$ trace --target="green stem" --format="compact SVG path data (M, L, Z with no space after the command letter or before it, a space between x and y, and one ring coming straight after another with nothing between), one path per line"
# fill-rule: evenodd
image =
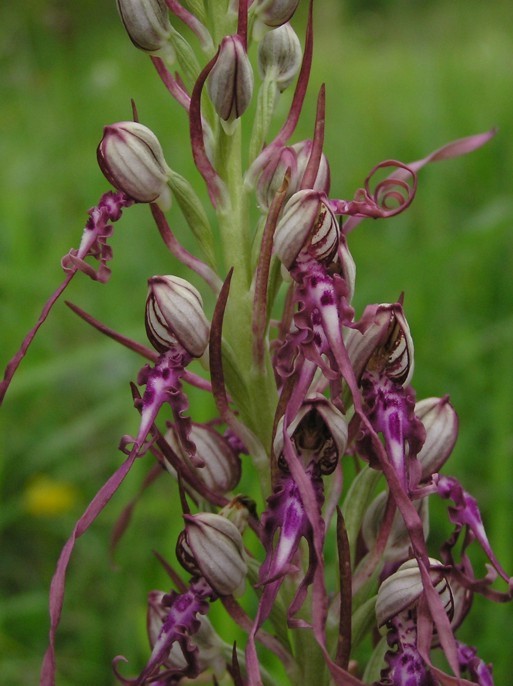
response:
M260 440L267 452L270 446L277 396L269 351L265 351L264 365L256 367L253 358L252 325L253 313L252 271L251 254L252 234L249 215L248 194L244 187L241 157L241 121L235 121L229 134L220 126L217 141L216 167L227 188L227 198L217 211L223 259L226 272L233 267L233 274L229 298L224 318L223 336L233 355L232 373L227 373L227 383L229 391L236 403L242 420ZM269 475L265 464L260 467L262 485L268 482Z

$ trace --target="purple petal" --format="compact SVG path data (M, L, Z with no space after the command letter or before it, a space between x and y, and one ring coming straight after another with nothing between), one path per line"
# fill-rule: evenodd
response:
M63 548L51 583L49 604L50 616L49 646L45 654L41 672L40 686L55 686L55 636L60 620L62 610L65 588L65 576L72 552L77 539L85 533L101 512L119 487L129 471L137 456L135 449L101 488L92 500L76 524L71 535Z
M223 183L217 172L210 161L206 152L201 113L201 95L207 78L216 63L218 53L216 53L201 72L194 86L191 98L189 115L190 121L190 136L194 161L207 186L209 196L214 207L216 207L224 194Z
M165 64L161 58L154 55L151 55L150 57L162 81L174 99L188 112L189 112L191 98L182 86L172 75L165 66Z
M406 165L411 171L416 172L428 163L449 159L472 152L488 142L496 134L496 128L487 132L452 141L421 159L410 163ZM344 231L346 234L353 230L362 221L363 217L351 217L344 225ZM399 172L395 172L388 178L393 178L397 176Z
M439 495L445 499L450 499L454 502L454 507L449 508L449 515L452 522L456 525L458 529L467 526L478 541L496 570L506 582L511 583L512 579L503 569L492 550L485 531L484 526L476 499L468 494L454 477L439 476L436 481L436 488Z

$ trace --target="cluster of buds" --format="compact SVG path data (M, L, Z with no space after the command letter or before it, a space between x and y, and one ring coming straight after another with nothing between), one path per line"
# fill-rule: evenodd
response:
M493 554L476 502L455 478L440 474L455 445L459 419L447 396L417 401L413 387L414 347L402 301L368 305L358 320L352 305L357 273L349 248L349 234L363 218L389 218L407 209L415 194L418 170L429 161L466 153L487 141L487 133L456 142L412 165L386 160L372 170L352 199L331 198L330 168L324 152L325 93L320 89L312 139L292 142L307 89L312 56L312 1L303 45L290 24L300 0L262 0L214 3L168 0L117 0L120 17L133 44L149 55L169 94L187 111L193 158L213 207L206 211L201 192L167 165L159 138L139 121L122 121L106 127L97 151L100 168L117 193L105 195L91 214L80 249L65 257L66 282L51 299L47 311L78 270L100 279L84 258L100 259L104 281L111 225L131 203L146 203L168 250L199 285L174 274L149 277L144 323L151 349L118 333L73 306L87 322L148 359L131 388L141 419L137 435L123 437L120 447L127 457L80 518L59 562L51 593L51 634L40 683L53 686L55 675L54 636L60 619L66 570L73 546L114 494L136 459L152 456L168 479L186 523L176 545L176 560L191 577L185 582L161 554L174 589L149 592L148 622L151 656L135 680L121 676L117 658L114 671L120 683L168 685L231 678L236 686L277 683L261 664L262 650L275 653L293 684L303 674L316 674L319 686L385 686L492 685L491 669L454 634L467 614L474 592L502 601L512 597L513 582ZM429 499L450 500L449 519L454 528L447 542L435 553L429 542ZM246 635L245 645L231 650L205 615L217 600ZM199 257L182 246L166 219L172 200L197 240ZM205 423L196 421L185 386L214 399L216 413ZM273 138L271 125L278 96L294 85L288 118ZM472 541L479 543L493 571L476 579L467 550ZM9 368L3 393L34 335L36 327ZM242 118L251 125L247 154L243 154ZM447 674L431 656L437 649L445 654ZM345 462L356 466L349 486L343 477ZM490 586L498 576L509 586L503 593ZM258 43L256 71L250 60L251 43ZM389 176L375 185L375 173L390 168ZM243 537L248 528L254 533L249 553ZM162 406L171 407L172 420L161 418ZM367 658L359 645L368 636ZM248 206L261 214L255 222ZM189 28L181 35L178 20ZM251 493L235 494L241 485Z

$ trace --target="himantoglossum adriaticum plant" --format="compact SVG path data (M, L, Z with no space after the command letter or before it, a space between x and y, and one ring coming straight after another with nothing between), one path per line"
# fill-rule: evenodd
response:
M125 460L92 500L65 544L51 585L49 646L42 666L41 685L50 686L56 680L55 641L62 607L66 572L74 544L104 508L136 460L156 460L180 496L184 525L175 552L188 577L180 576L162 555L173 589L148 590L149 655L139 674L125 657L112 659L118 683L134 685L192 683L279 684L264 653L274 652L292 683L399 686L492 685L492 669L475 650L455 637L476 592L496 601L512 598L512 580L493 553L475 499L444 468L458 435L458 418L447 396L417 400L412 385L415 349L402 301L368 305L358 319L352 306L356 268L349 249L349 234L364 218L385 219L406 210L414 198L418 170L427 163L469 153L489 140L493 131L456 141L413 163L379 162L350 199L339 198L324 149L325 90L320 88L311 140L292 140L307 90L313 47L313 2L309 3L306 36L300 40L291 24L300 0L117 0L120 17L133 45L148 54L163 85L188 116L192 154L207 191L199 191L173 167L155 135L137 117L106 126L97 151L100 168L112 187L90 211L80 245L62 259L64 278L7 368L0 390L2 399L36 332L72 278L80 272L102 283L110 278L110 236L123 211L135 203L146 203L175 265L178 260L213 297L213 310L205 313L200 290L179 275L149 275L144 327L152 349L111 329L73 304L71 308L91 325L140 354L147 362L130 388L141 423L136 435L120 439ZM446 499L453 533L439 551L428 544L430 498ZM245 644L226 642L208 619L210 605L219 602L246 635ZM197 423L186 392L189 385L213 395L219 415L206 424ZM169 224L180 211L197 242L197 255L185 250ZM275 136L269 134L281 91L294 87L289 112ZM252 470L260 487L259 506L236 490L243 470ZM475 574L466 550L471 544L480 545L489 562L485 576ZM353 461L357 475L348 486L342 479L343 463ZM249 527L260 542L249 551L243 540ZM354 649L367 640L367 659L354 660ZM170 405L172 421L162 421L159 410ZM191 361L201 361L204 373L189 371ZM506 583L502 591L494 586L498 576ZM206 195L214 211L205 211Z

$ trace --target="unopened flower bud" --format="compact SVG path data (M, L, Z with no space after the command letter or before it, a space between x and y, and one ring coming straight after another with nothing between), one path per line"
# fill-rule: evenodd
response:
M288 199L299 190L310 157L312 146L312 140L305 140L290 146L284 147L274 154L261 171L258 178L256 190L259 204L263 209L268 209L273 199L282 186L287 170L289 175L286 197ZM327 194L330 187L330 171L327 157L322 153L316 178L311 186L312 190Z
M384 561L397 562L403 560L407 557L411 545L410 536L400 512L396 511L383 556ZM376 543L378 535L384 516L388 493L384 491L376 496L366 511L362 526L362 535L368 550L372 550ZM428 498L424 498L413 502L422 521L424 538L428 537L429 529Z
M413 342L408 324L400 303L367 306L356 328L349 330L346 336L346 346L356 377L360 379L364 371L372 372L385 376L403 386L407 386L413 374L414 360Z
M440 398L428 398L415 403L415 414L421 421L426 431L426 436L423 446L417 456L422 466L422 480L429 478L433 474L438 472L450 455L457 439L458 429L458 417L447 396Z
M331 264L336 256L340 235L340 231L337 219L328 205L324 194L310 189L305 189L297 192L287 201L275 232L274 243L275 252L285 267L290 270L296 263L312 259L327 265Z
M196 288L184 279L174 276L154 276L148 280L149 290L146 303L146 330L148 338L157 351L163 353L179 344L193 357L201 357L208 343L209 333L209 325L204 313L201 295Z
M268 26L273 27L278 27L290 20L298 6L300 0L258 0L255 4L255 10L256 14L261 21Z
M229 595L239 593L243 587L247 571L244 548L240 532L234 523L220 515L211 513L201 513L194 515L184 515L186 524L177 544L177 555L180 562L189 572L202 576L218 595Z
M313 462L319 467L321 474L329 474L333 472L339 460L343 455L346 449L348 437L348 425L345 417L329 400L319 393L304 402L295 418L288 428L288 433L291 437L298 455L302 460L305 466ZM284 467L283 458L279 459L283 449L283 417L278 424L273 449L280 466Z
M312 152L313 142L310 138L294 144L291 148L295 151L297 158L297 172L299 183L301 183ZM330 187L330 170L328 160L325 154L322 152L316 177L312 185L312 189L328 194Z
M375 608L378 626L382 626L399 614L412 609L416 606L423 592L423 583L417 560L411 559L401 565L394 573L384 580L379 589ZM445 575L442 563L435 559L429 558L430 566L429 573L434 586L440 596L442 604L451 619L453 612L453 595L448 581Z
M207 82L207 87L210 98L219 117L226 122L230 122L242 116L250 103L253 91L253 71L241 38L237 35L223 37L217 59L209 75Z
M284 91L293 81L300 67L302 58L302 51L299 39L290 24L287 23L267 33L259 45L258 56L258 64L262 78L268 75L275 81L280 91Z
M211 427L201 424L192 423L189 437L196 447L196 455L205 465L201 467L192 465L187 454L182 447L178 436L173 428L167 432L165 438L172 448L194 471L198 478L213 492L224 494L232 490L240 480L241 472L241 466L240 459L227 440Z
M168 8L165 0L117 0L117 5L120 16L130 39L136 47L146 52L156 52L166 45L171 32L171 26L169 20Z
M157 138L149 128L137 122L127 121L118 123L105 127L103 137L97 149L97 156L99 165L107 180L116 188L122 191L135 200L146 203L158 201L164 208L169 207L171 196L167 183L170 171L163 154L162 148Z
M242 534L247 526L250 515L257 517L255 502L247 496L239 494L220 510L219 514L234 523L237 528L240 532Z

